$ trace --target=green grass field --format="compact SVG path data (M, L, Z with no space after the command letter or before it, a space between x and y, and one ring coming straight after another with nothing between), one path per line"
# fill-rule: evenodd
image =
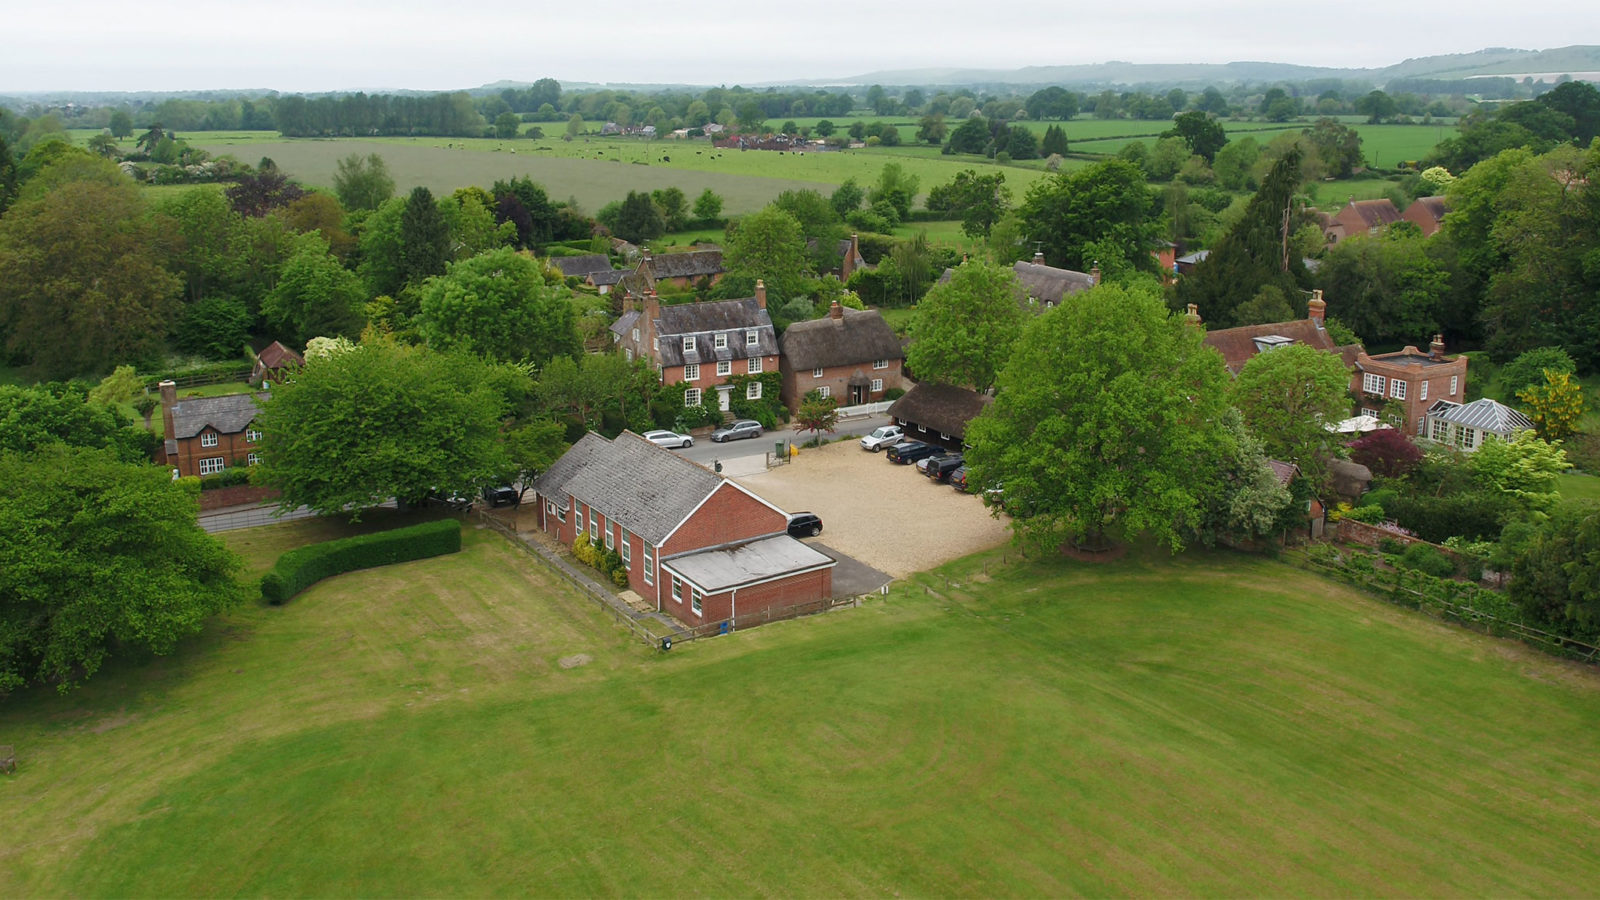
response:
M1574 501L1595 501L1600 502L1600 476L1589 474L1569 473L1561 476L1558 490L1563 500Z
M0 892L10 896L665 894L744 895L1571 895L1588 893L1600 871L1600 775L1591 763L1600 749L1600 684L1594 672L1422 618L1268 561L1224 554L1142 555L1103 565L1006 563L994 552L913 579L865 607L655 652L633 643L593 607L494 535L469 529L463 554L328 579L281 608L243 607L167 658L115 664L76 695L33 692L0 705L0 735L19 749L21 772L0 782L14 828L0 845ZM255 567L308 535L288 524L239 536Z

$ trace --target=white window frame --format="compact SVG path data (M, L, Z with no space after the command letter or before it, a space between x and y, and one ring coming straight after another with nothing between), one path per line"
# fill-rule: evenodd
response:
M615 532L614 523L608 522L605 529L605 546L608 551L615 549Z
M747 358L747 374L761 374L764 370L764 361L762 357L758 356Z
M1459 445L1464 450L1470 450L1477 446L1478 442L1477 429L1461 426L1459 428L1460 440Z
M659 352L660 347L659 336L655 336L652 340L652 346L655 351Z
M1404 400L1407 398L1408 382L1402 379L1390 379L1390 394L1393 399Z
M631 329L631 336L633 341L637 342L640 338L640 330L636 327Z
M1364 373L1363 384L1363 392L1380 396L1384 396L1387 385L1387 380L1384 376L1373 373Z
M591 509L588 519L588 530L591 543L596 543L599 539L599 528L598 521L601 517Z
M253 443L259 442L263 436L261 431L251 426L246 429L245 436L247 441Z
M247 466L254 466L260 464L261 460L260 454L256 452L251 452L247 454Z
M1437 418L1432 421L1430 432L1430 436L1433 441L1440 443L1448 443L1450 432L1449 422Z
M585 533L585 519L583 507L574 502L575 520L575 529L578 534Z
M727 376L731 375L732 364L730 360L718 360L716 367L716 374L719 376Z
M728 337L726 333L719 333L714 334L714 348L720 350L728 348Z
M759 332L755 330L748 330L746 333L746 346L753 347L758 346L760 342L759 337Z
M812 374L813 378L819 378L823 377L824 373L824 369L821 367L817 367L813 369Z
M703 606L704 594L692 585L690 586L691 602L691 611L698 617L703 617Z
M1429 389L1429 383L1426 379L1420 382L1419 395L1419 401L1425 401L1428 399Z
M620 534L620 556L625 566L631 567L631 536L627 530L619 526Z
M684 393L684 403L685 407L699 406L701 403L701 389L692 387L686 389Z
M198 471L201 476L205 476L213 474L219 473L225 470L225 459L221 457L214 457L202 459L198 461L199 465Z
M648 586L653 586L655 581L654 570L654 547L647 542L643 542L643 577L644 583Z
M564 523L567 521L567 512L565 506L560 506L552 502L551 504L557 516L559 522Z
M696 337L692 335L683 337L682 342L682 348L684 352L696 352Z
M631 363L635 357L631 347L625 347L624 350L626 361Z
M700 375L700 365L697 363L687 363L684 367L684 381L695 381L699 379Z
M818 393L821 398L826 399L831 396L831 387L826 385L817 388Z
M200 435L200 447L213 448L219 446L219 436L214 432L205 432Z
M671 594L673 601L680 604L683 602L682 593L682 583L678 576L674 574L670 576L671 580Z
M889 366L889 361L886 359L873 360L872 368L876 370L881 369L887 369Z
M1452 375L1450 382L1450 391L1449 396L1454 397L1457 392L1459 376Z
M881 393L884 389L884 384L883 379L879 378L871 379L870 388L870 392L875 393Z
M762 383L759 381L751 381L747 383L746 400L759 400L762 396Z

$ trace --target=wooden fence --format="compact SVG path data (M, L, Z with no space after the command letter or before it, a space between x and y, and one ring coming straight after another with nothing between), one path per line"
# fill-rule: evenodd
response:
M1297 553L1284 555L1283 559L1293 565L1345 582L1396 605L1421 611L1494 636L1514 638L1550 654L1591 664L1600 663L1600 647L1532 627L1507 615L1491 613L1468 602L1478 591L1500 599L1499 594L1477 586L1428 576L1403 569L1359 571ZM1429 590L1435 581L1444 585L1444 590Z
M815 601L783 607L765 609L758 613L741 615L728 619L680 629L661 635L657 643L669 641L674 644L730 633L741 628L748 628L774 621L780 621L827 612L842 606L857 607L861 601L859 597L825 598ZM670 645L662 644L664 648Z

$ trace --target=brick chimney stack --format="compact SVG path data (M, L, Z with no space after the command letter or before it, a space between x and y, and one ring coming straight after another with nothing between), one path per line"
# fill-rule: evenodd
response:
M1186 305L1188 307L1184 316L1185 324L1192 327L1199 327L1202 323L1202 319L1198 312L1197 304L1191 303Z
M1097 286L1101 283L1102 277L1102 273L1097 260L1095 260L1089 274L1090 274L1092 280L1092 284Z
M1441 334L1436 334L1433 338L1430 347L1429 357L1434 360L1444 360L1445 344Z
M759 309L767 309L766 288L762 279L758 279L756 283L755 292L755 298Z
M656 323L660 313L658 296L653 289L648 289L643 293L640 319L642 340L639 349L640 353L646 355L659 365L661 359L656 343Z
M833 320L842 320L843 316L842 307L836 299L831 302L828 314L829 318Z
M1320 330L1324 327L1325 308L1326 304L1323 299L1323 293L1320 289L1312 291L1312 297L1308 304L1308 318L1312 320L1316 328Z
M164 434L170 439L174 433L173 406L177 403L176 390L176 383L169 379L161 381L158 385L162 409L164 428Z
M1036 265L1045 265L1045 257L1041 250L1036 250L1032 260L1032 263Z

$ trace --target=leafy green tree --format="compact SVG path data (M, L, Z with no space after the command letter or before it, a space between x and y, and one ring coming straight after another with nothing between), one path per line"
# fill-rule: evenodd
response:
M133 134L133 125L131 117L124 109L113 112L109 120L109 131L112 136L119 141Z
M1258 111L1269 121L1282 122L1299 115L1300 111L1300 106L1298 98L1291 96L1283 88L1273 87L1266 92L1259 104Z
M705 223L717 222L721 218L723 206L723 198L707 187L696 200L693 209L693 214L698 221Z
M946 383L985 392L993 386L1022 329L1024 315L1020 302L1023 292L1010 268L969 260L953 270L950 281L934 286L918 305L910 330L912 339L905 362L920 380Z
M438 202L438 209L447 226L449 247L453 250L451 257L455 260L466 259L488 250L515 245L518 237L515 224L509 221L498 222L494 213L495 203L494 197L480 188L462 188Z
M97 155L110 158L118 155L117 141L108 133L102 132L91 137L87 143L88 148Z
M1497 376L1497 384L1502 397L1508 399L1514 398L1526 389L1545 386L1546 382L1545 371L1574 374L1577 370L1576 364L1570 355L1560 347L1539 347L1524 352L1501 368Z
M1039 140L1037 135L1025 125L1015 124L1009 127L1006 144L1006 150L1013 160L1025 160L1039 158Z
M8 538L0 544L0 695L42 681L66 690L93 676L117 647L137 647L159 654L169 653L180 638L199 632L205 619L238 601L242 594L232 575L240 566L238 558L196 524L197 502L192 492L174 483L164 469L120 461L110 452L54 445L26 454L0 454L0 529Z
M897 211L901 220L908 219L911 206L917 195L920 183L919 177L907 173L899 163L887 163L882 168L877 182L868 193L867 199L872 203L885 202Z
M1368 124L1378 124L1392 118L1398 114L1397 105L1392 97L1380 90L1375 90L1356 100L1354 107L1356 113L1368 116Z
M468 352L496 360L531 363L537 367L556 356L576 356L580 351L568 288L546 284L538 262L507 247L451 264L444 276L430 279L422 289L416 324L421 337L435 350Z
M1037 242L1049 265L1087 271L1095 260L1084 253L1084 247L1093 242L1108 240L1128 249L1123 255L1144 270L1155 267L1147 251L1155 242L1158 226L1150 220L1151 197L1142 172L1133 164L1113 158L1076 171L1059 173L1035 183L1027 193L1018 211L1028 239Z
M366 287L368 296L391 296L398 293L405 284L401 260L402 236L402 222L407 206L406 198L390 198L364 219L357 233L360 260L356 270Z
M356 250L356 239L344 226L346 212L334 196L324 192L312 192L292 202L277 214L289 228L296 233L319 232L329 243L331 252L342 261L347 260Z
M1552 517L1541 525L1513 564L1509 595L1535 620L1549 624L1566 633L1592 638L1600 632L1600 508L1592 504L1572 504L1559 508Z
M329 254L327 242L319 234L298 237L296 250L284 266L278 283L262 302L262 315L277 333L301 344L315 336L352 336L360 333L365 324L364 304L366 297L361 280Z
M148 357L157 351L175 313L182 282L163 267L161 227L148 213L136 187L124 178L121 183L74 181L17 201L0 220L0 332L12 357L34 364L46 378L106 371L115 364Z
M1163 133L1161 137L1178 137L1183 141L1191 154L1202 156L1209 163L1214 161L1217 153L1228 143L1228 137L1221 125L1205 112L1192 111L1178 114L1174 120L1174 127Z
M374 153L364 157L359 154L352 154L337 161L334 179L335 192L345 208L351 210L373 210L394 195L395 184L381 155Z
M1064 129L1058 125L1051 125L1046 128L1040 147L1041 154L1045 156L1056 155L1063 155L1068 152L1068 141Z
M1524 431L1507 440L1486 440L1470 457L1469 464L1474 480L1485 489L1509 496L1519 508L1529 511L1549 511L1559 502L1558 484L1560 475L1572 467L1558 441L1551 443L1533 433Z
M568 119L564 135L564 139L570 141L583 134L585 127L585 122L581 115L575 113Z
M1024 105L1030 119L1070 119L1078 112L1078 95L1058 86L1050 86L1036 91L1028 97ZM1046 152L1063 152L1046 150Z
M739 104L736 110L740 132L757 136L765 131L766 115L760 102L754 99L748 99Z
M651 192L651 198L662 214L666 231L671 232L687 230L689 221L689 211L687 198L681 188L673 186L663 189L658 189Z
M449 228L431 193L426 187L417 186L407 198L400 222L400 248L399 267L401 279L406 283L419 283L427 278L444 273L446 265L451 258Z
M919 128L916 136L917 140L933 145L942 144L949 130L946 125L942 114L931 114L922 118L919 122Z
M988 237L995 223L1005 216L1010 207L1010 191L1004 186L1005 175L1000 172L980 176L975 170L968 169L958 173L949 184L937 186L930 190L926 203L930 211L961 218L964 232L970 238Z
M666 230L666 222L661 212L656 206L648 193L630 191L619 209L614 230L617 236L634 243L644 242L661 236Z
M792 215L778 208L770 206L730 224L724 252L725 264L730 275L742 277L751 281L763 280L770 295L780 302L803 293L811 271L802 228Z
M1346 418L1350 412L1349 387L1350 376L1340 357L1300 343L1258 354L1248 361L1233 384L1229 399L1242 414L1245 423L1270 457L1298 464L1302 472L1315 481L1320 480L1325 458L1331 456L1339 437L1326 428Z
M814 133L821 137L826 138L836 133L837 127L831 120L823 119L816 124L813 129Z
M103 401L89 402L81 384L53 383L34 387L0 386L0 453L29 453L55 444L112 451L125 462L145 462L151 449L142 436L129 430L130 421L113 406Z
M1358 234L1340 242L1326 252L1317 278L1329 296L1338 298L1340 319L1369 342L1416 341L1439 330L1446 301L1450 293L1450 274L1429 253L1430 246L1420 233L1394 229L1377 236Z
M1178 282L1178 303L1195 303L1206 320L1217 328L1245 324L1235 315L1238 305L1268 284L1277 286L1286 296L1296 296L1302 281L1307 279L1303 262L1298 256L1285 253L1286 222L1291 222L1291 201L1300 184L1298 148L1290 148L1273 166L1238 221L1193 272Z
M1235 141L1230 141L1217 152L1212 167L1218 183L1222 187L1231 191L1244 190L1255 186L1252 173L1260 157L1260 145L1252 138L1247 136Z
M1003 484L1007 502L1016 511L1015 527L1024 534L1045 537L1062 533L1083 546L1102 547L1111 528L1130 538L1147 532L1176 551L1201 524L1216 484L1215 458L1226 401L1226 371L1218 354L1203 345L1201 332L1168 313L1154 290L1105 284L1067 298L1061 306L1037 316L1025 328L1000 376L995 403L969 425L968 477L981 484Z
M1229 105L1224 95L1215 86L1208 86L1196 100L1194 109L1218 116L1225 116L1229 110Z
M558 422L542 418L522 422L505 432L502 443L509 461L512 480L520 486L519 500L537 477L552 466L565 452L569 446L565 439L565 428Z
M434 490L471 494L482 485L504 477L511 465L500 436L500 422L507 410L507 400L496 372L473 355L441 353L428 348L378 341L308 362L293 381L277 386L256 419L263 431L257 481L282 491L282 504L305 505L327 516L348 512L353 516L392 497L418 502Z
M1562 440L1576 433L1585 411L1583 390L1570 373L1544 370L1544 384L1526 388L1517 395L1535 426L1539 436L1548 440Z
M812 390L806 394L796 410L793 427L796 432L811 432L813 441L819 441L821 432L833 433L838 423L838 400L832 397L822 397L819 391Z
M236 359L248 340L254 319L242 301L228 296L212 294L184 306L174 333L174 340L180 349L212 359Z
M494 124L496 137L503 140L517 138L521 125L521 120L515 113L505 112L496 117Z
M20 187L20 178L17 166L4 135L0 133L0 215L4 214L16 197Z
M866 195L864 191L852 177L847 179L838 186L830 197L830 202L841 217L848 217L859 209Z
M989 124L982 117L966 119L950 133L949 139L944 149L946 153L982 154L992 138Z
M1316 150L1318 156L1327 167L1328 173L1336 178L1350 178L1356 167L1364 165L1361 136L1358 132L1333 119L1324 117L1317 120L1312 127L1303 132Z

